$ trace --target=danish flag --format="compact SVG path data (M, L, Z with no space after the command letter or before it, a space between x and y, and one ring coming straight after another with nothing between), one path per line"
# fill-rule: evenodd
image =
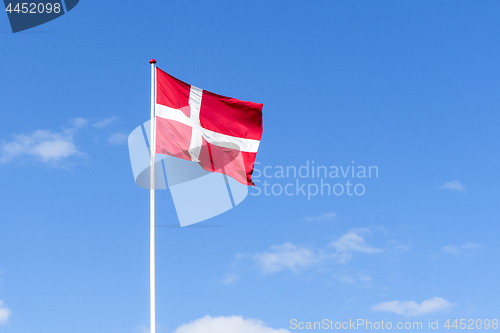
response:
M188 84L177 79L156 67L156 142L155 153L169 155L196 162L205 170L225 174L246 185L255 185L251 179L255 160L262 134L262 112L263 104L255 103L222 96L209 92Z

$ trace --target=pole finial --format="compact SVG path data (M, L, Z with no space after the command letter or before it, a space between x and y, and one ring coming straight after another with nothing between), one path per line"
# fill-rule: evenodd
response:
M148 62L151 64L156 64L156 60L154 59L152 59Z

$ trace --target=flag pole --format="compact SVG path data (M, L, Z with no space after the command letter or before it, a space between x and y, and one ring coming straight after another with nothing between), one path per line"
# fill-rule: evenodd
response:
M156 146L155 129L155 106L156 102L155 98L156 88L156 60L151 59L149 63L151 64L151 114L150 145L150 156L151 160L150 173L150 317L150 321L151 333L156 333L156 299L155 276L155 150Z

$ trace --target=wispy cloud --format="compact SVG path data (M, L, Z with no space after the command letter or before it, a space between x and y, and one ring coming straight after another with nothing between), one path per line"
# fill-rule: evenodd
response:
M261 272L266 273L275 273L288 268L294 272L319 264L323 259L321 254L317 250L304 247L298 247L290 242L288 242L281 245L272 245L269 251L254 254L253 258Z
M454 181L447 182L438 188L441 189L447 189L451 190L460 191L462 192L465 191L465 186L461 184L458 180L454 180Z
M338 216L337 215L337 214L333 212L329 212L318 216L312 217L306 217L305 220L310 222L317 221L322 221L331 220Z
M452 254L459 254L460 252L460 248L458 246L454 245L446 245L448 246L443 246L443 250L447 253Z
M330 242L328 245L329 248L334 248L339 262L341 263L345 263L351 259L354 253L358 252L370 254L380 253L384 251L380 248L369 246L366 241L361 235L362 234L370 233L371 231L367 228L361 228L359 229L353 229L339 238L338 240Z
M432 313L449 311L453 306L453 304L440 297L434 297L430 299L423 301L419 304L414 301L392 301L380 303L372 306L372 310L382 312L390 312L406 316L418 316Z
M410 250L411 248L411 246L407 244L397 244L396 246L395 244L395 249L396 249L402 252L406 252Z
M100 121L94 123L92 126L97 128L101 128L106 126L116 121L119 118L116 116L112 116L114 117L107 118Z
M365 253L379 253L383 251L382 249L374 247L369 246L364 238L360 234L364 233L368 233L371 231L365 227L361 229L355 229L341 236L337 241L333 241L327 246L335 248L337 252L342 253L362 252Z
M6 324L11 314L11 310L9 308L5 307L3 302L4 301L0 300L0 324Z
M353 276L349 275L337 275L337 274L333 276L340 281L340 282L348 284L353 284L357 281L356 280Z
M313 247L302 246L298 246L290 242L287 242L281 245L272 245L268 251L254 254L252 258L262 274L267 274L274 273L286 270L290 270L295 273L305 269L321 267L332 263L343 264L349 261L355 253L374 254L383 252L382 249L368 245L366 241L360 234L371 232L368 228L362 229L353 229L343 235L338 239L329 243L326 247L317 249Z
M0 143L0 162L4 164L23 157L28 156L34 157L43 163L52 164L57 164L62 160L74 156L83 156L83 153L79 151L74 142L74 138L75 128L71 129L66 129L60 132L56 132L45 130L40 130L27 134L19 134L14 136L13 140Z
M337 274L333 276L339 281L343 283L350 284L354 284L358 282L363 282L365 283L373 281L371 280L373 279L369 276L361 276L345 275Z
M88 123L88 120L84 118L78 117L79 118L75 118L71 120L70 121L70 122L74 128L81 128L85 127Z
M150 328L145 325L139 325L141 326L137 326L134 330L134 332L139 333L149 333L151 332Z
M236 282L240 279L238 275L235 273L229 274L228 272L222 279L214 281L218 283L227 285L228 284L232 284Z
M120 133L113 133L108 137L107 142L111 145L118 145L123 144L127 142L128 137L126 134Z
M232 316L224 317L226 316L212 317L208 315L204 317L180 326L173 333L197 333L201 332L206 333L232 333L236 332L247 333L291 333L285 329L274 329L267 326L266 324L259 320L253 319L246 319L240 316Z
M471 249L475 249L483 247L482 245L477 243L473 243L468 241L469 242L467 242L461 246L461 248L467 250Z
M68 121L66 125L59 131L41 129L31 132L12 135L11 139L0 141L0 164L6 164L12 162L23 161L29 158L35 161L55 167L66 167L75 160L70 158L80 158L88 156L75 145L75 136L81 136L84 130L88 134L91 129L87 127L89 122L87 118L78 117ZM106 141L109 145L119 145L127 142L127 135L123 133L110 133ZM101 128L116 120L118 117L112 117L93 124L94 128Z
M445 253L450 254L458 255L463 253L465 252L470 253L470 251L483 247L481 244L475 243L469 241L460 246L454 245L447 245L442 248Z

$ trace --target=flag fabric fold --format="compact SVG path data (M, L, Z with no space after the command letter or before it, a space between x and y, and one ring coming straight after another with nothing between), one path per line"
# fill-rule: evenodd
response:
M256 155L262 134L262 104L244 101L212 93L190 85L177 79L156 67L156 154L164 154L196 162L206 171L222 173L233 178L242 184L253 185L252 176Z

